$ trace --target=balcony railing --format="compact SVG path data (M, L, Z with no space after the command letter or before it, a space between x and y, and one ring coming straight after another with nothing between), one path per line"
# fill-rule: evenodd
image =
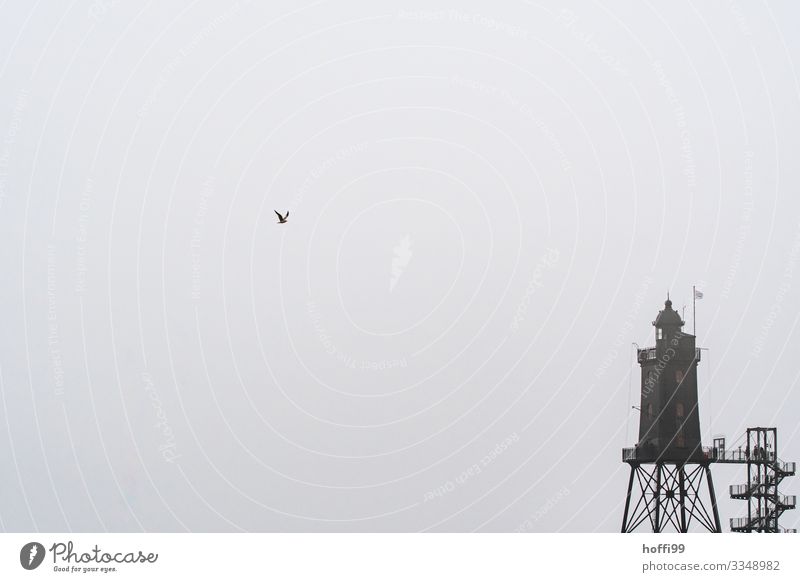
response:
M740 517L738 518L730 518L730 527L732 530L736 530L748 528L752 528L754 529L758 527L762 520L762 518L758 517L753 517L752 519L745 517Z
M763 488L763 484L759 483L754 483L749 486L749 489L747 484L743 484L731 485L729 488L729 492L731 497L737 497L755 494L759 489Z
M750 485L749 490L747 484L731 485L729 489L731 497L757 496L771 498L775 491L768 493L762 483L757 482ZM778 495L778 505L788 508L794 508L796 504L796 496L792 495Z
M786 475L793 475L796 470L796 463L776 460L773 452L766 452L756 455L740 449L734 450L721 449L713 447L702 447L702 454L689 456L695 459L699 457L703 460L714 462L730 463L765 462L771 464L781 478ZM657 449L648 450L644 447L631 447L622 449L622 458L623 462L639 461L643 462L657 460L660 454ZM673 452L669 452L664 455L673 455Z
M658 460L662 457L666 460L673 460L677 453L672 450L659 452L657 449L648 449L645 447L631 447L622 449L622 462L653 462ZM713 455L715 450L711 447L702 447L702 449L695 454L687 454L683 453L687 459L698 461L702 460L709 461L714 461Z
M656 360L656 347L649 347L637 350L637 357L639 361Z
M743 449L727 450L716 449L714 455L715 460L722 462L745 463L749 461L774 461L775 459L774 453L770 452L766 452L756 455L753 453Z
M715 449L713 451L713 459L718 462L736 463L761 462L774 463L774 468L777 472L791 475L795 473L796 467L796 462L786 462L776 459L774 452L768 451L764 451L757 454L741 449L731 450Z
M637 361L643 362L657 359L657 351L656 347L647 347L645 348L641 348L637 350ZM701 348L695 348L695 360L699 362L701 359ZM691 352L687 353L681 349L679 353L681 359L687 358L691 357ZM665 358L665 360L673 358Z
M751 518L746 517L730 518L730 528L735 531L738 530L751 529L753 530L761 528L765 529L769 529L775 526L778 518L773 515L768 517L755 515Z

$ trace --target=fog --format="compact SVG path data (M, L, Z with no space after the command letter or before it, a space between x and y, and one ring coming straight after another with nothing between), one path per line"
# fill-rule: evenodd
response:
M794 2L559 3L393 2L141 3L99 0L75 3L11 1L0 23L0 375L0 529L8 531L619 531L629 473L619 451L637 439L638 369L631 344L653 345L652 322L668 294L693 330L692 285L705 294L697 303L700 409L704 443L723 433L734 448L747 426L777 426L781 458L800 461L797 415L800 283L800 152L799 9ZM729 500L727 487L744 479L734 467L712 466L723 521L746 513L745 502ZM796 528L796 512L788 512L780 524ZM799 490L788 478L782 493ZM280 225L273 211L290 214Z

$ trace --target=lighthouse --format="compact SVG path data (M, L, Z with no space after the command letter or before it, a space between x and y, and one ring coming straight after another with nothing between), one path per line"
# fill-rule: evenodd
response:
M637 359L641 373L638 441L634 447L623 449L623 461L631 467L622 528L623 534L644 527L654 532L670 531L687 532L694 526L713 532L721 532L720 522L710 467L714 459L710 451L702 447L698 405L697 368L700 362L700 354L694 335L683 332L684 321L674 309L669 296L652 324L655 332L654 346L637 349Z
M702 459L702 450L698 409L697 367L700 362L700 353L695 344L695 336L682 332L684 322L672 307L672 303L668 298L653 323L655 330L655 346L637 350L637 357L641 370L641 388L639 437L637 447L637 455L640 460L682 462Z

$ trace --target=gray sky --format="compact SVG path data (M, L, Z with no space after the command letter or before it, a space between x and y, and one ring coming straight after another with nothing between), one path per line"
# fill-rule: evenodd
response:
M508 2L501 7L475 2L305 2L235 4L96 2L7 3L0 26L0 264L5 280L0 293L0 529L58 531L619 531L627 477L619 449L635 443L637 377L630 342L653 343L651 324L668 291L691 327L691 286L703 290L696 323L704 357L699 373L704 440L723 433L733 444L749 425L778 425L781 457L800 461L797 415L800 282L800 92L796 3L578 3ZM713 467L724 522L747 511L726 492L744 477L729 465ZM272 209L291 211L288 224L278 226ZM799 519L789 511L781 524L796 527Z

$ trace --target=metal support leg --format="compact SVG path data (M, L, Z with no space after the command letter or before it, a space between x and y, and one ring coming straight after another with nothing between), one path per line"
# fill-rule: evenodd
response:
M627 533L628 522L628 518L634 480L635 473L637 468L635 465L631 465L630 475L623 518L621 533Z
M688 525L686 519L686 498L685 475L685 467L682 466L678 468L679 474L680 514L680 533L688 533Z
M721 526L719 514L715 492L713 482L709 465L705 465L705 471L709 490L709 494L712 506L714 522L716 530L712 533L721 533Z

